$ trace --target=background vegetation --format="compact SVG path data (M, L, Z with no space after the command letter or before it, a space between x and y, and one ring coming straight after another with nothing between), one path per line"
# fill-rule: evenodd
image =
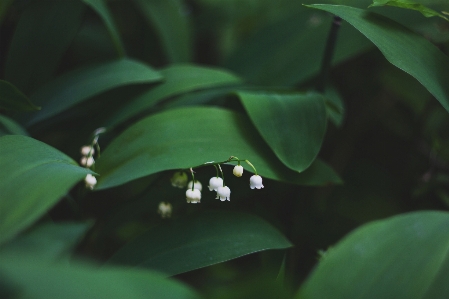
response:
M0 10L0 298L448 298L449 251L449 83L449 4L442 0L355 1L231 0L86 0L80 1L2 0ZM186 189L173 187L170 179L181 170L189 175L191 166L203 187L201 204L186 204ZM226 184L231 190L232 200L222 202L207 188L209 179L217 174L215 168L203 163L220 160ZM231 156L249 160L263 179L264 189L249 189L249 180L255 170L246 163L242 178L233 177ZM85 145L94 145L93 165L82 165L80 149ZM84 182L87 174L97 177L92 189ZM170 216L158 208L161 202L170 203Z

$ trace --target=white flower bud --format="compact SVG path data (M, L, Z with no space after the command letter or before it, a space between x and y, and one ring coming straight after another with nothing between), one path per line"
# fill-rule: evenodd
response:
M87 167L91 167L94 163L95 162L93 157L82 157L80 161L80 164L83 166Z
M187 203L200 203L201 197L201 192L197 189L191 190L193 189L188 189L186 192L186 197Z
M93 147L89 145L88 145L81 147L81 154L85 156L90 156L94 155L95 151Z
M241 177L243 174L243 167L240 165L236 165L233 170L233 174L237 177Z
M185 188L187 184L188 178L187 174L184 172L177 172L172 176L171 180L172 187Z
M202 184L197 180L195 180L194 189L199 189L197 190L202 191ZM187 189L192 189L192 187L193 181L190 181L187 186Z
M92 175L91 174L87 174L85 179L85 183L86 187L92 190L97 183L97 182L96 178Z
M222 186L218 188L217 192L217 196L221 201L225 201L226 200L230 201L230 195L231 191L230 191L229 187L225 186Z
M223 186L223 179L220 177L212 177L209 182L209 186L208 186L210 191L214 190L216 192L219 187Z
M259 189L264 188L263 184L262 183L262 177L258 175L252 175L250 179L250 188L252 189L256 188Z

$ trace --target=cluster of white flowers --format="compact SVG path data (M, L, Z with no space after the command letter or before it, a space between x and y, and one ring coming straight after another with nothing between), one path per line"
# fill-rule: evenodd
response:
M86 145L82 146L80 151L82 156L80 160L81 165L87 168L91 168L95 163L94 157L95 152L94 146L95 144L97 151L98 149L97 158L100 156L100 148L98 142L99 135L106 132L106 128L100 127L93 132L94 137L91 145ZM96 177L91 174L87 174L84 181L85 181L86 188L93 189L97 183Z
M212 161L204 164L211 164L215 166L217 170L217 175L213 177L209 180L209 191L216 191L216 199L220 199L222 201L230 201L230 197L231 191L229 187L225 185L222 171L220 165L222 163L233 161L237 161L238 163L233 170L233 174L237 177L242 177L243 173L243 166L240 165L240 161L238 158L231 156L227 161L216 163ZM171 179L172 186L183 188L187 186L186 195L186 199L187 203L201 203L201 198L202 184L198 181L194 179L194 173L192 169L190 169L192 176L192 180L187 185L187 174L183 172L176 172ZM250 189L259 189L264 188L262 181L262 177L258 175L253 165L247 160L243 160L253 168L256 174L250 177ZM221 177L219 176L218 169L221 171Z

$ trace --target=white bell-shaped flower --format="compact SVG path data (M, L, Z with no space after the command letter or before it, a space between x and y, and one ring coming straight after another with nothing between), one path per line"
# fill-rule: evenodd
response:
M241 177L243 174L243 167L240 165L236 165L233 170L233 174L237 177Z
M187 203L200 203L201 197L201 192L197 189L191 190L193 189L188 189L186 192L186 197Z
M92 175L91 174L87 174L85 179L85 183L86 187L92 190L97 183L97 182L96 178Z
M217 198L218 198L222 201L228 200L229 202L230 200L230 195L231 191L230 191L229 187L225 186L222 186L218 188L217 193Z
M262 177L258 175L252 175L250 179L250 188L252 189L256 188L259 189L264 188L263 184L262 183Z
M87 167L91 167L94 163L95 162L93 157L82 157L80 161L80 164L83 166Z
M169 203L164 202L160 202L159 206L158 207L158 213L161 214L161 218L167 218L171 217L172 211L172 205Z
M210 191L217 191L219 187L223 186L223 179L220 177L212 177L209 182L209 186L208 186Z
M173 187L181 188L185 188L187 184L188 180L188 177L186 173L181 171L179 171L174 174L171 179L171 183Z
M197 180L195 180L194 187L194 189L199 189L197 190L202 191L202 184ZM193 181L190 181L187 186L187 189L192 189L192 187Z
M85 156L90 156L94 155L95 151L92 146L88 145L81 147L81 154Z

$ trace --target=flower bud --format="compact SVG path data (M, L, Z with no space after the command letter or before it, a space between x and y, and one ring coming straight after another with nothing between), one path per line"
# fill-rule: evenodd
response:
M159 206L158 207L158 213L161 214L162 219L163 218L167 218L171 217L172 209L172 205L170 203L160 202Z
M202 191L202 184L197 180L195 180L194 189L199 189L197 190ZM187 186L187 189L192 189L193 181L190 181Z
M88 145L81 147L81 154L85 156L90 156L94 155L95 151L92 146Z
M241 177L243 174L243 167L240 165L236 165L233 170L233 174L237 177Z
M80 161L80 164L83 166L87 167L91 167L94 163L95 162L93 157L82 157Z
M92 175L91 174L87 174L85 179L85 183L86 187L92 190L97 183L97 182L96 178Z
M171 179L171 183L173 187L184 188L185 188L187 184L188 178L187 174L184 172L179 171L174 174Z

